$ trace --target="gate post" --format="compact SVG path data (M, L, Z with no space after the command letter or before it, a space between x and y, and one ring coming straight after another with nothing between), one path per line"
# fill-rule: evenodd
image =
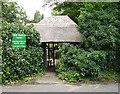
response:
M54 42L53 44L53 65L55 65L55 58L54 55L55 57L54 52Z
M43 53L44 51L43 56L43 58L44 68L46 68L47 61L46 56L47 56L46 51L46 43L42 43L43 47Z

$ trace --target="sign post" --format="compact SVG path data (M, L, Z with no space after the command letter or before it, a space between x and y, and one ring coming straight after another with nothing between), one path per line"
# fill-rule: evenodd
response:
M15 48L26 48L26 34L18 34L12 33L12 47Z

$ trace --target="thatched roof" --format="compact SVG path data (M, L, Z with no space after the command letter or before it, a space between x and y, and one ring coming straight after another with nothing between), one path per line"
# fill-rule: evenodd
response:
M40 33L40 37L42 38L40 38L41 42L81 42L82 40L82 36L77 30L76 26L77 26L75 22L74 22L67 16L51 16L53 17L49 17L45 18L37 24L34 26L36 30Z

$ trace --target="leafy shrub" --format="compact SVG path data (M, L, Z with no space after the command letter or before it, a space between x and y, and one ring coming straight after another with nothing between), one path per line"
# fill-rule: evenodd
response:
M83 42L81 47L87 51L90 49L91 49L100 51L101 50L105 51L107 54L106 62L107 61L104 65L104 70L108 70L113 69L119 71L120 67L119 69L120 63L119 64L120 59L118 58L120 55L117 53L120 53L120 31L119 33L120 27L120 22L119 17L120 13L119 8L119 3L85 3L83 8L81 9L80 10L80 14L78 18L78 28L80 32L84 35L84 42Z
M56 65L56 72L58 73L58 77L63 80L66 80L70 82L74 82L78 81L80 76L78 72L73 69L71 68L73 67L70 68L65 65L65 64L60 61L58 61Z
M59 76L65 78L67 75L68 79L70 77L69 73L72 77L72 73L70 73L68 71L62 70L66 68L68 69L72 67L73 68L73 72L76 71L80 73L78 74L82 77L88 77L86 76L92 77L90 76L94 77L101 76L99 75L101 72L99 71L105 72L103 71L108 71L113 70L119 72L120 70L120 31L120 5L119 3L113 3L109 2L109 3L104 2L92 3L94 2L78 3L64 2L59 4L56 4L55 8L54 6L54 14L59 15L67 14L70 17L78 24L78 28L79 32L83 34L83 42L78 45L64 45L62 53L61 63L62 62L64 66L60 66L64 68L63 69L57 67L58 72L58 76L60 71L61 76ZM74 9L79 10L77 11L69 10L71 9L71 5L73 5ZM103 76L101 77L105 78L105 76Z
M101 73L96 79L96 80L100 81L98 80L103 81L119 81L119 73L117 73L114 71L105 71Z
M70 44L64 44L63 47L62 51L62 55L61 59L58 63L56 67L56 71L58 72L58 76L62 79L64 79L70 81L74 81L81 80L81 78L86 77L97 77L100 73L104 64L105 64L106 60L107 53L106 53L103 51L86 51L75 46ZM60 62L62 63L59 63Z
M1 11L2 15L2 20L4 20L10 23L17 22L17 23L26 24L28 19L27 18L26 12L22 9L24 8L20 6L15 2L11 2L9 3L7 2L2 2L1 5L2 13Z
M3 84L6 84L12 81L20 80L38 73L40 72L41 74L42 70L42 64L41 66L42 58L42 50L40 46L40 36L38 32L33 29L33 26L29 25L30 26L26 26L26 25L29 21L25 12L21 6L20 6L15 2L7 3L3 2L0 7L1 7L3 11L1 12L2 14L2 30L1 35L3 44L2 45L2 81ZM12 33L16 33L25 34L27 35L26 44L27 44L26 48L12 48ZM1 44L1 39L0 42ZM1 26L0 28L1 30Z
M64 69L67 68L67 71L64 70L60 71L62 68L58 68L58 74L60 78L65 79L67 76L67 80L70 80L70 77L74 78L73 77L73 73L72 75L71 71L78 73L79 73L79 81L81 78L85 78L90 77L90 78L94 77L102 77L107 79L108 77L101 75L102 72L111 70L118 71L120 70L120 53L120 28L120 22L119 17L120 13L119 9L120 5L119 3L105 3L99 2L101 3L83 3L81 7L79 8L79 12L80 12L79 16L75 16L78 18L78 28L79 32L83 34L84 38L83 37L83 41L81 44L75 45L68 44L63 46L61 62L62 62L64 66L63 67ZM60 7L61 5L61 9L65 10L66 13L65 14L67 13L66 9L63 6L64 6L65 2L62 7L62 3L58 6L56 7ZM68 5L69 5L72 3L68 3ZM112 79L112 76L109 78ZM66 7L70 7L70 6L68 6ZM75 77L74 80L76 80Z
M40 46L39 33L32 28L32 26L25 26L21 24L17 23L9 23L5 21L3 21L2 35L3 45L2 51L3 49L2 58L2 80L3 84L7 84L7 83L12 81L24 79L26 77L28 77L32 75L36 74L40 72L42 72L42 64L41 66L42 60L42 50ZM27 36L27 47L25 48L12 48L12 33L17 33L26 34Z

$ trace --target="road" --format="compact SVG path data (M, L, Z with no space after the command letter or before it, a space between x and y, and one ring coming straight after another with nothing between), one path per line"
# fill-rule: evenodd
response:
M2 88L2 92L118 92L118 83L101 84L83 84L85 83L81 84L81 83L75 85L71 84L68 84L63 81L59 80L56 76L55 73L49 72L50 73L46 73L41 79L37 79L34 84L25 84L21 85L7 86L3 86Z
M79 86L75 85L61 84L41 84L37 85L28 85L12 86L5 86L2 88L2 92L118 92L118 84L109 84L105 85L101 84L92 84L94 85L88 84L82 84Z

